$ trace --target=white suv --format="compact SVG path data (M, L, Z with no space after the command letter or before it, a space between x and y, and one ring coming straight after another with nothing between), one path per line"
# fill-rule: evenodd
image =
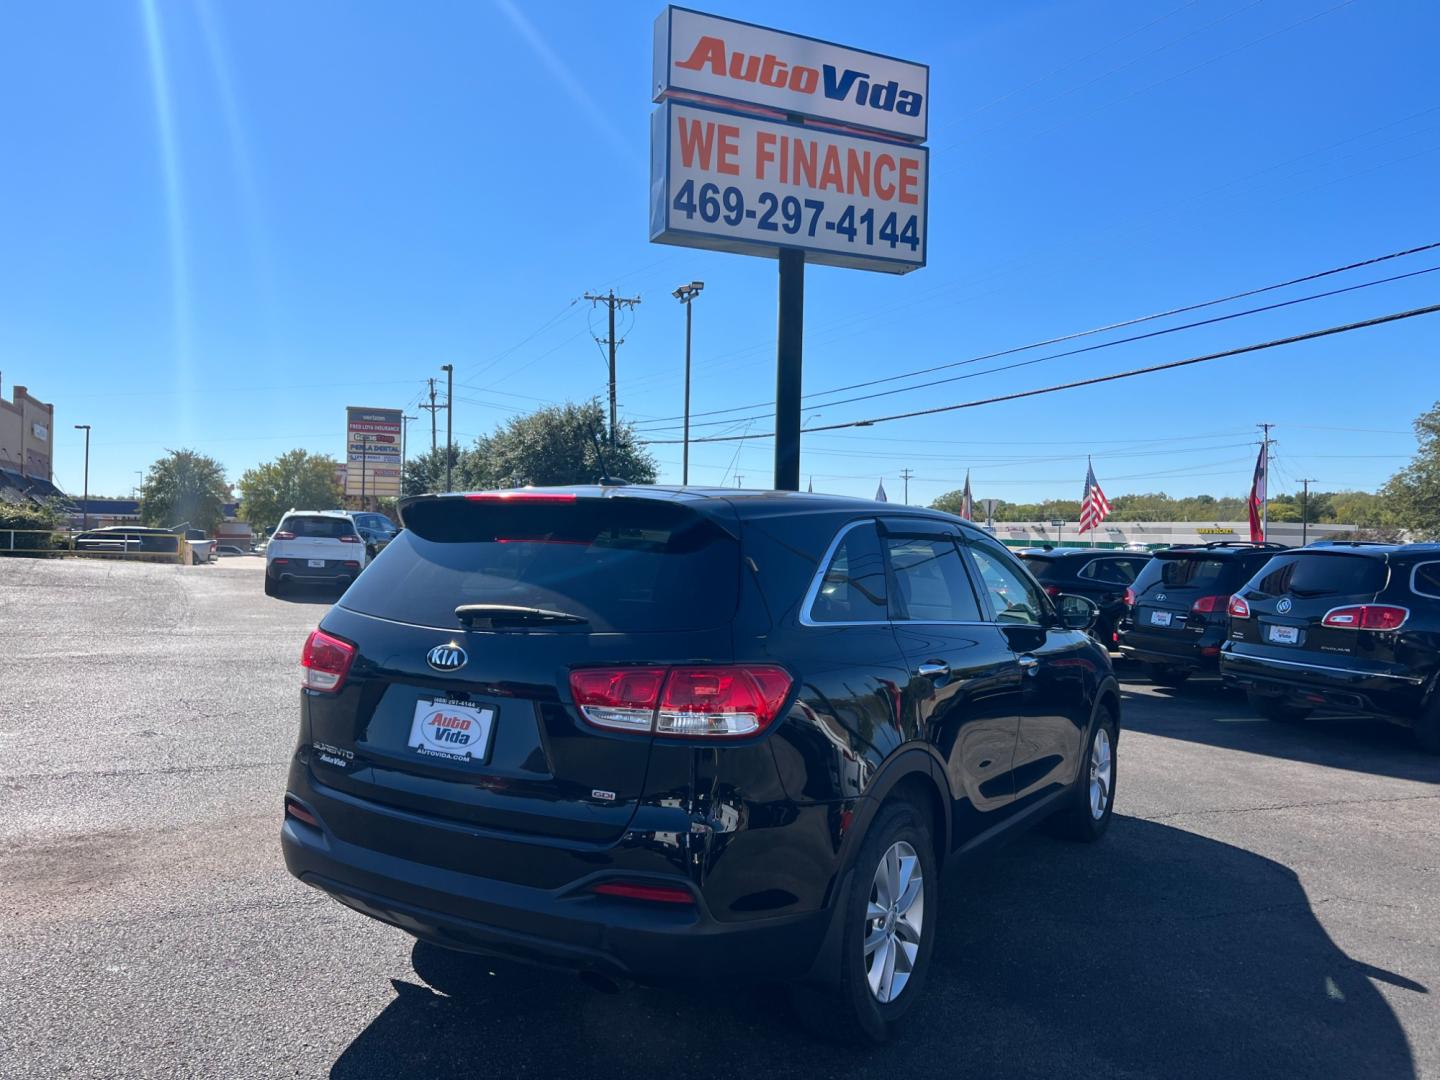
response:
M317 511L292 509L285 514L269 541L266 550L265 594L277 596L286 583L321 584L348 586L368 563L366 548L351 514L343 511Z

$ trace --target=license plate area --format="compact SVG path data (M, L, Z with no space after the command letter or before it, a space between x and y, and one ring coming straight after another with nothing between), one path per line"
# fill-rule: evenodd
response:
M1161 627L1167 627L1171 626L1173 617L1172 612L1162 611L1152 611L1150 614L1150 625Z
M1294 645L1299 643L1300 632L1298 627L1275 625L1269 625L1267 629L1267 640L1271 643L1277 644Z
M407 746L412 753L429 760L482 764L487 763L493 739L497 711L496 707L443 697L422 697L415 702Z
M308 567L313 568L322 568L325 566L326 560L322 559L312 559L307 560Z

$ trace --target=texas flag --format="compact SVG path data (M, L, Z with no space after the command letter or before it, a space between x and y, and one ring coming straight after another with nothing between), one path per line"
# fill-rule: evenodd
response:
M1262 444L1254 472L1249 499L1249 521L1251 542L1265 542L1263 512L1267 497L1267 455L1268 446Z

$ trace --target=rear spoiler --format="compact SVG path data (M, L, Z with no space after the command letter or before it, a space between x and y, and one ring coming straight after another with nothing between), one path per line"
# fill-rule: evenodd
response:
M423 539L444 542L484 541L510 532L534 537L563 533L568 525L593 529L596 515L611 511L635 526L674 529L681 525L705 523L738 541L740 528L732 507L724 500L675 497L669 492L637 487L597 489L529 488L482 492L428 494L403 498L396 507L403 526Z

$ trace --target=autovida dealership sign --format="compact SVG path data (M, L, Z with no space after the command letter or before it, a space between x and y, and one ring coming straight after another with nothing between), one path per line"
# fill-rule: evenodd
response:
M392 498L401 494L403 418L402 410L359 407L347 407L347 466L345 472L345 495Z
M807 262L903 274L925 265L928 194L928 150L920 144L928 132L928 66L671 6L656 19L654 100L661 104L652 121L651 240L775 258L781 247L804 249Z

